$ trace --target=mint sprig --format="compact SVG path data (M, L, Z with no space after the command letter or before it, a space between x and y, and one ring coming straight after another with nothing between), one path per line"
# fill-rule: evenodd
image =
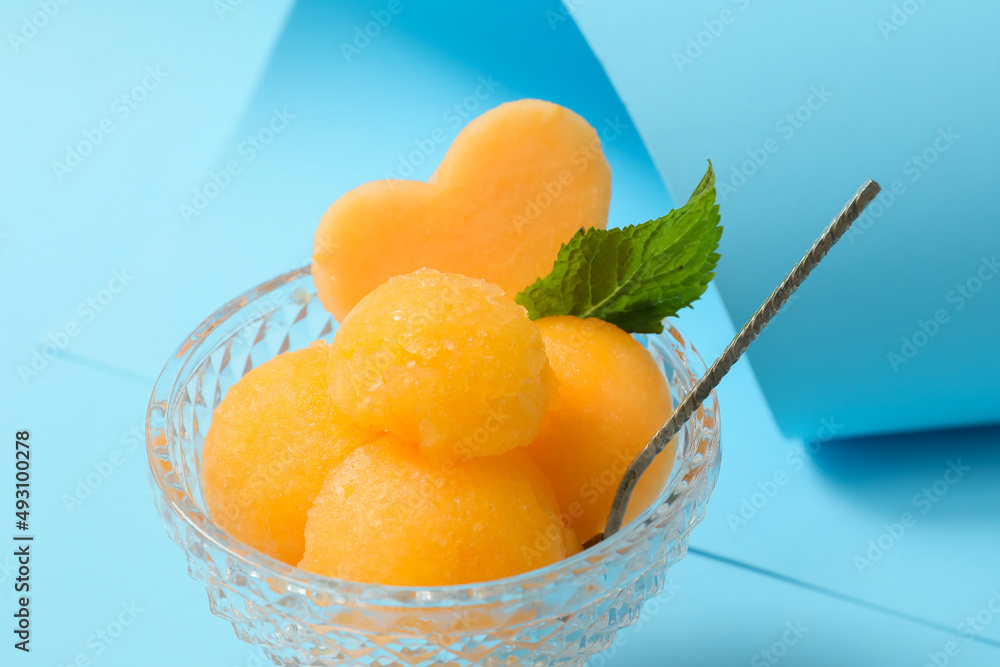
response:
M657 219L621 228L581 230L560 249L552 271L519 293L515 300L527 309L532 319L555 315L594 317L610 322L630 333L660 333L663 329L662 320L689 306L705 292L720 257L716 251L722 232L719 209L716 204L714 172L710 161L708 170L685 205Z

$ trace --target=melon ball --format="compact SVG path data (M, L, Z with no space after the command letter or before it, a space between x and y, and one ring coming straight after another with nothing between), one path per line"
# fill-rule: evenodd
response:
M672 402L667 381L650 353L630 335L614 325L595 318L583 319L571 315L539 318L536 323L544 339L549 362L559 382L557 398L553 400L537 436L527 451L552 482L564 513L583 542L603 531L618 486L627 467L671 415ZM630 520L652 503L662 491L672 468L676 442L672 442L657 458L640 479L631 499L626 520Z
M392 278L362 299L337 330L330 351L330 391L334 404L359 423L391 432L404 441L418 443L426 456L436 459L497 455L529 443L536 433L555 385L539 329L529 318L526 310L505 296L499 287L478 279L425 269Z
M361 428L334 406L327 391L329 345L319 340L306 349L283 353L250 371L230 389L214 413L202 452L201 479L207 508L214 522L242 542L288 564L296 564L303 555L306 514L327 473L358 446L375 438L375 434Z
M554 493L541 473L521 451L494 457L481 457L465 462L447 460L438 465L422 456L417 446L387 435L373 443L359 448L329 473L309 513L306 529L306 549L299 567L319 574L365 583L407 586L431 586L465 584L511 576L555 562L580 549L574 537L564 529Z
M458 134L429 182L390 179L365 183L341 196L323 216L315 234L312 270L320 301L340 321L359 300L390 277L426 267L485 279L504 288L512 296L550 271L562 244L568 242L580 228L606 227L611 193L611 174L597 131L582 117L568 109L546 101L527 99L504 103L475 118Z

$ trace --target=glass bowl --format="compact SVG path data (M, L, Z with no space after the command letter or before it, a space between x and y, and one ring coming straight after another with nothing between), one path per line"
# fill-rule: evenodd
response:
M720 459L719 420L714 392L679 435L676 459L668 484L656 503L607 541L553 565L510 578L471 585L415 588L363 584L316 575L272 559L236 540L213 523L206 510L199 479L200 455L213 412L229 388L251 369L285 351L303 348L317 338L331 339L338 326L318 301L308 266L277 277L230 301L202 323L170 358L156 382L148 408L146 426L149 486L168 535L187 553L189 575L205 585L212 613L231 621L239 638L258 646L278 665L451 666L576 666L610 646L617 631L638 619L643 602L661 592L666 570L685 555L690 532L700 521L718 475ZM676 404L705 369L701 358L680 333L668 325L663 334L636 336L652 353L668 380Z

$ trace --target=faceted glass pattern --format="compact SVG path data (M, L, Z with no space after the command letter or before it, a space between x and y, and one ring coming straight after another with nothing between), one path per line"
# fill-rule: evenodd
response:
M658 502L609 540L559 563L514 577L473 585L415 588L362 584L315 575L267 557L221 531L208 516L199 481L200 455L213 412L231 386L250 370L282 352L301 348L318 338L331 339L338 325L318 302L308 266L273 279L231 301L202 323L171 357L156 382L147 413L146 437L150 491L170 538L187 553L189 575L206 586L212 612L232 622L238 637L261 648L277 665L450 666L577 666L609 646L618 630L636 621L644 601L660 592L666 570L686 554L689 532L699 523L718 474L720 451L717 399L714 393L680 434L674 470ZM669 324L663 334L636 336L651 352L670 383L675 405L705 369L699 355Z

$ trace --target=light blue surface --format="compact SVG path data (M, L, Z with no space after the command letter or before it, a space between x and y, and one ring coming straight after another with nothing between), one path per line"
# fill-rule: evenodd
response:
M964 667L994 665L1000 660L1000 647L971 642L943 631L890 616L771 578L745 572L692 553L673 570L663 596L647 605L637 626L623 631L615 646L603 656L591 660L591 667L651 667L663 665L706 666L750 665L754 667L777 664L816 667L841 667L845 665L907 665L922 667L948 648L955 655L946 657L948 665Z
M208 3L138 8L109 2L65 5L49 26L18 53L0 51L9 94L0 98L4 114L18 123L1 131L5 216L0 223L0 273L5 281L3 312L15 315L3 324L2 433L30 427L34 451L37 543L34 653L26 657L2 645L0 664L70 665L81 652L99 666L172 665L254 666L262 658L236 639L228 625L210 614L201 588L186 576L182 551L167 540L147 496L142 450L133 450L132 430L141 426L153 378L178 342L216 307L252 285L307 261L317 218L342 191L398 168L398 157L439 126L455 136L445 114L487 79L501 83L482 106L532 95L567 104L598 125L626 114L576 28L556 4L519 2L488 8L413 2L349 64L339 49L374 4L301 2L282 26L286 8L243 3L220 21ZM961 621L985 608L1000 582L996 569L1000 435L997 431L947 432L889 440L829 442L794 471L786 458L802 442L781 436L749 364L741 361L721 388L725 462L707 517L692 539L693 554L670 574L672 588L598 665L699 665L749 664L798 620L809 629L779 662L788 665L922 665L953 640L962 649L949 665L986 666L1000 664L1000 619L987 624L973 643L957 638ZM640 221L661 213L672 204L633 128L606 147L614 177L613 225ZM163 61L176 70L72 177L56 184L50 165L62 145L109 112L111 100L135 84L146 66ZM852 559L912 505L912 496L941 477L948 459L972 468L862 576ZM734 333L715 288L677 324L711 359ZM55 360L25 385L16 371L49 332L73 321L82 328ZM242 169L201 214L186 223L178 209L233 159ZM780 470L789 478L746 525L733 530L729 516ZM102 655L87 641L133 601L144 611ZM296 116L252 162L238 147L284 108ZM66 497L118 449L124 461L79 505L67 510ZM134 277L92 321L77 312L78 303L97 297L123 266ZM35 5L21 2L3 10L0 25L16 25ZM0 615L12 607L9 579L0 568ZM445 150L441 145L416 175L426 177ZM845 418L834 410L822 416L839 424ZM0 512L10 516L10 500L4 492Z
M17 314L16 326L4 326L3 368L12 370L15 387L30 387L36 376L19 377L18 366L31 367L32 353L73 323L78 328L63 348L72 355L105 345L114 364L129 366L128 345L150 346L149 334L164 330L165 319L147 315L162 302L185 302L180 293L170 293L168 285L179 287L196 301L202 291L152 271L163 266L192 279L200 278L190 257L163 244L179 233L177 207L204 176L243 111L291 2L272 2L265 8L248 3L220 20L210 3L144 3L103 1L88 5L59 5L59 10L31 40L14 51L6 36L0 56L5 94L0 97L0 115L6 122L0 137L0 178L5 212L0 222L0 280L18 287L4 291L5 312ZM53 163L66 161L67 147L84 143L105 120L114 128L72 172L56 175ZM0 10L0 25L13 29L39 12L37 2L6 2ZM99 311L82 304L99 294L121 269L134 278ZM147 78L147 68L159 69L163 79L145 91L133 110L121 99ZM165 331L174 340L154 351L162 360L190 328L187 321ZM231 289L225 294L212 292L200 312L208 312L235 292ZM129 115L122 120L122 104Z
M231 626L209 614L204 589L186 576L184 554L167 539L146 490L144 443L133 451L135 431L141 432L149 387L146 382L130 381L58 359L28 392L5 397L4 431L31 428L34 504L32 510L32 589L33 637L29 656L14 650L6 639L0 650L0 665L69 666L82 655L94 665L134 666L219 665L241 664L247 648L233 634ZM3 616L13 613L12 575L0 570ZM137 611L121 619L130 623L115 637L123 604ZM4 493L3 514L12 517L13 507ZM4 531L4 556L8 554L9 529ZM15 564L0 557L0 564L9 569Z
M820 4L795 1L719 0L711 3L589 0L573 3L577 19L631 113L669 187L679 196L696 184L706 156L716 163L725 229L718 283L734 320L745 321L864 181L874 177L886 190L800 292L788 312L765 333L749 354L783 432L806 438L831 411L841 417L844 436L1000 422L1000 364L995 332L1000 326L1000 204L995 196L996 150L1000 142L1000 51L995 40L1000 5L992 1L860 0ZM957 287L969 283L965 296Z

